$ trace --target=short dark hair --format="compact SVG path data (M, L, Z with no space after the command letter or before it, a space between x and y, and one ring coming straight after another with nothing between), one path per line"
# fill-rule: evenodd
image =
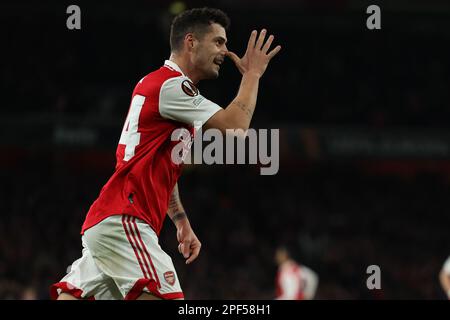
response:
M203 8L196 8L185 11L175 17L172 22L170 33L170 41L171 51L176 51L180 49L185 35L191 32L200 38L208 31L211 24L216 23L220 25L227 30L230 24L230 18L222 11L223 10L205 7Z

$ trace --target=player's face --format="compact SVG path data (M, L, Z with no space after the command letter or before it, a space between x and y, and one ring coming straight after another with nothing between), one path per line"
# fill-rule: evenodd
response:
M199 74L201 79L214 79L218 77L220 68L224 60L227 49L226 44L227 41L225 29L220 25L215 23L210 26L210 31L203 36L203 38L198 41L193 52L192 59L195 67Z
M287 252L283 249L277 249L275 255L275 262L280 265L281 264L288 259L288 257Z

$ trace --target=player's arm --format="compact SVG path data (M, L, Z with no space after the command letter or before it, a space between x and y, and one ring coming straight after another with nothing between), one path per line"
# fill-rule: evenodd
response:
M234 53L229 51L225 54L233 60L242 75L242 78L237 96L233 100L226 108L215 113L204 125L205 129L212 128L218 129L225 133L226 129L239 129L248 130L256 106L259 81L266 69L270 61L280 50L282 46L276 46L273 50L269 51L271 45L274 39L273 35L269 36L265 43L266 30L264 28L257 39L257 32L253 31L250 36L246 52L241 59Z
M175 225L178 229L178 227L182 221L187 221L188 219L183 206L180 199L178 187L178 184L176 183L171 195L169 202L168 212L167 213L168 215Z
M177 237L179 244L178 249L181 254L187 259L185 264L188 264L195 260L198 256L201 248L201 244L197 237L193 231L180 199L178 188L178 184L176 184L172 192L169 202L168 212L166 212L175 225L177 229Z

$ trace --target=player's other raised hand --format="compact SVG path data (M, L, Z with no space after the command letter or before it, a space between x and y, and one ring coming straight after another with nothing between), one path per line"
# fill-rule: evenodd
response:
M225 55L233 60L241 74L250 73L260 77L263 75L271 59L281 50L280 44L270 51L269 50L274 39L274 35L270 35L266 40L267 29L262 29L258 37L257 30L252 31L248 43L247 49L243 57L239 58L233 51L227 51Z

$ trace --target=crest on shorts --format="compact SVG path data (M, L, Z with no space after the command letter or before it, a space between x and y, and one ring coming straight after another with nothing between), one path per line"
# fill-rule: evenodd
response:
M184 80L181 85L183 92L192 97L196 96L200 93L199 92L197 88L192 82L188 80Z
M164 273L164 277L166 281L169 285L174 285L175 283L175 275L173 271L168 271Z

